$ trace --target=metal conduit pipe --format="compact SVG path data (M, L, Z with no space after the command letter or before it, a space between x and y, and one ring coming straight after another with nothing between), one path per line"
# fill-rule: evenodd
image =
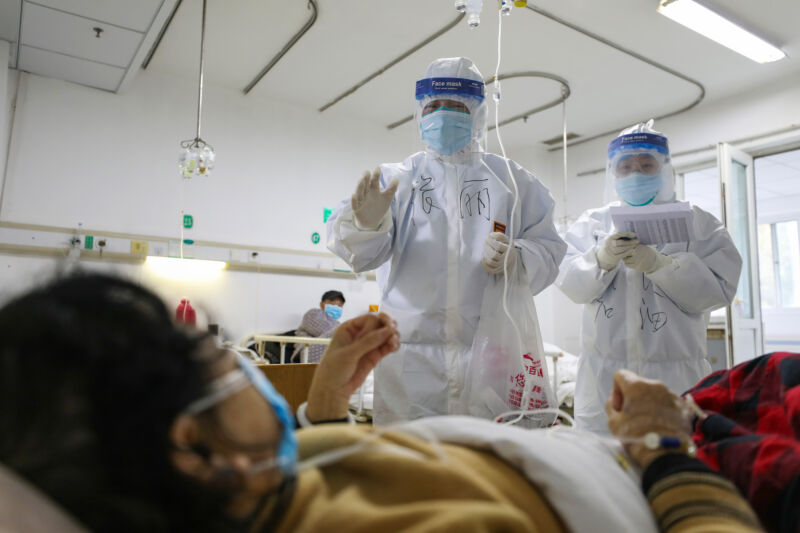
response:
M318 112L323 112L355 92L369 82L412 54L448 31L457 25L466 14L461 12L455 19L439 30L371 74L326 104L319 108Z
M315 0L308 0L308 8L312 10L311 16L303 26L255 77L242 91L246 96L261 80L284 56L316 22L318 14L318 7Z
M142 65L142 69L147 69L161 42L165 34L172 22L174 17L182 3L182 0L178 0L174 6L170 14L147 55Z
M533 71L528 71L499 75L497 80L501 81L512 78L527 77L551 79L561 84L561 97L545 104L513 116L500 122L498 126L503 126L521 119L525 120L530 116L555 106L562 103L570 96L571 92L567 80L557 75L545 72ZM388 125L387 129L391 130L413 119L414 115L410 115ZM494 81L494 76L493 76L484 81L487 86ZM488 129L488 131L495 129L495 125L491 125Z
M286 54L315 23L318 16L318 8L316 0L308 0L308 8L312 10L312 14L303 26L271 60L243 90L244 94L248 94L261 80ZM161 30L156 40L143 63L142 68L146 69L150 63L181 4L183 0L178 0L168 18L164 26Z
M544 10L528 4L527 9L584 35L663 71L696 86L700 91L698 96L689 104L677 110L655 117L658 120L676 115L691 109L700 103L705 97L705 87L698 81L629 49L624 47L596 34L582 28ZM617 133L630 125L626 124L598 134L568 143L568 146L575 146L598 138ZM558 146L547 151L556 151L563 148Z

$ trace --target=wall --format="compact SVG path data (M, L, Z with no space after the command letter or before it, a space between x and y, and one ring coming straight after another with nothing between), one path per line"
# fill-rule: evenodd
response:
M325 234L321 211L348 197L363 171L385 161L398 161L418 147L405 131L387 132L383 125L345 118L332 110L324 114L285 103L253 99L231 89L206 85L202 137L215 147L218 161L211 177L182 182L177 175L179 141L194 136L196 95L193 82L161 73L141 71L126 94L117 95L30 74L21 74L8 167L6 190L0 213L2 221L85 228L178 237L181 206L194 217L195 227L185 233L189 239L323 251ZM375 282L226 271L213 283L189 285L161 279L142 266L84 262L83 267L115 272L138 280L162 295L171 307L188 295L235 339L255 330L271 332L295 328L303 311L316 304L322 292L335 287L346 294L345 318L367 310L367 306L381 299ZM4 299L57 272L64 265L52 259L0 255L0 298ZM551 292L547 291L537 298L544 340L552 339ZM529 167L547 186L549 176L539 168L549 165L542 149L532 148ZM309 238L314 231L323 235L323 242L314 246ZM508 155L522 161L523 152Z
M181 183L176 170L180 141L194 136L196 92L191 81L142 70L127 93L118 95L24 73L20 78L0 221L71 227L82 226L109 231L178 237L181 205L194 216L195 227L185 233L187 238L325 252L322 210L349 196L360 175L380 162L399 160L411 149L409 138L387 132L383 125L349 119L332 112L323 114L284 103L246 98L239 91L206 85L202 136L217 149L217 163L212 176ZM190 286L158 278L142 266L88 263L86 267L113 270L140 280L164 296L172 307L186 295L205 309L235 338L255 330L274 331L295 328L303 311L318 304L320 295L327 289L341 289L348 299L344 318L366 311L369 304L378 303L379 293L375 282L226 271L216 282ZM0 285L5 298L58 269L55 260L4 255L0 264ZM318 231L323 237L318 245L311 243L311 234ZM14 90L16 71L11 71L8 87Z
M368 311L368 304L379 303L380 295L376 283L322 278L243 272L223 272L218 279L210 282L180 282L161 278L146 266L93 261L81 261L80 268L86 271L108 273L122 276L143 284L161 296L171 309L175 309L181 298L188 297L198 313L198 326L216 322L224 328L223 336L234 342L253 332L277 333L296 328L304 312L317 305L323 292L330 289L342 290L347 299L344 309L344 320ZM0 254L0 301L4 302L11 297L48 280L71 267L69 260Z
M702 104L696 108L680 115L660 121L654 126L670 138L670 150L674 153L706 147L710 148L700 153L675 158L674 164L679 167L705 160L710 162L716 159L716 143L758 135L795 126L794 131L747 143L740 147L746 150L760 149L771 143L788 143L800 141L800 76L794 76L776 84L709 104ZM601 205L605 189L605 176L603 171L578 178L578 174L602 168L605 163L606 146L613 136L573 147L568 150L568 164L569 180L567 212L572 220L585 210ZM579 326L581 318L581 306L573 303L556 289L548 289L552 303L551 314L559 317L552 331L552 341L569 351L577 353L579 349ZM560 206L559 214L563 214L561 175L563 155L561 151L549 152L546 170L553 178L549 181L552 192ZM548 312L540 308L539 314Z

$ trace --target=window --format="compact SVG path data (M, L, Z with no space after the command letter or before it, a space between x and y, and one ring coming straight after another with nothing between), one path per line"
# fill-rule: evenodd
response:
M797 219L767 224L760 224L758 228L761 295L763 307L800 307L800 232Z

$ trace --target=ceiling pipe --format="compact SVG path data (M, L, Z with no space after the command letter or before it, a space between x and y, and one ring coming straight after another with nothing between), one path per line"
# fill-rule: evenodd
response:
M288 52L316 22L318 15L318 7L315 0L308 0L308 8L312 10L311 16L303 26L272 59L242 91L246 96L262 79Z
M352 94L372 80L382 74L395 65L412 54L442 35L457 25L466 14L461 12L455 19L439 30L371 74L331 101L319 108L318 112L323 112Z
M698 81L669 67L665 66L638 53L613 42L605 38L578 26L537 7L528 4L527 9L601 43L606 45L678 78L694 85L699 89L699 95L689 104L677 110L655 117L656 121L679 114L694 108L704 99L706 92L705 87ZM588 142L609 135L616 134L629 125L625 124L605 132L582 138L568 143L568 146L573 146ZM552 152L562 149L561 145L547 150Z

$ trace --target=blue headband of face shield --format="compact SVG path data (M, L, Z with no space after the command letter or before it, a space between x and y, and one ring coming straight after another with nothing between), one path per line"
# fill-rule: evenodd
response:
M286 474L290 474L294 472L297 460L297 442L294 433L294 420L287 402L274 388L265 375L248 360L236 353L239 368L231 371L216 379L209 385L209 394L191 403L184 411L190 414L196 414L213 406L246 387L252 384L272 408L282 428L282 433L277 452L277 458L254 464L249 471L254 473L278 467Z
M475 98L478 102L482 102L484 98L484 82L462 78L425 78L416 82L415 96L418 101L426 97L453 95Z
M631 134L621 135L613 140L609 145L608 150L608 160L612 160L621 150L651 149L663 154L668 158L669 152L667 138L663 136L649 133L635 133Z

